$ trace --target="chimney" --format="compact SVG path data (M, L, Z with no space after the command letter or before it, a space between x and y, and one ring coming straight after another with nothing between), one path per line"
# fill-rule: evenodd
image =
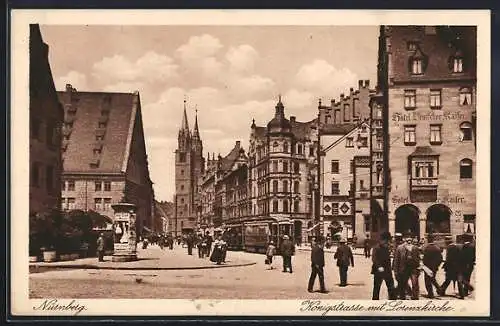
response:
M350 90L350 94L351 94L355 91L354 90L351 86Z
M335 99L331 99L331 106L332 108L335 104Z
M71 84L66 84L66 90L67 92L71 92L73 89Z
M240 147L241 142L239 141L240 140L236 141L236 146L239 147Z
M363 80L358 80L358 89L362 88L363 86Z
M292 123L296 122L296 117L294 116L290 116L290 122L294 122Z
M368 88L369 88L370 82L370 80L365 80L365 87Z
M340 95L341 100L342 99L344 98L344 94L342 92Z

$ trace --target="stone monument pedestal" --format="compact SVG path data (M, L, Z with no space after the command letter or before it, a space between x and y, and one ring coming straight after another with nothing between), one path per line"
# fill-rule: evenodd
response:
M134 204L126 203L120 203L112 205L114 212L114 222L113 226L114 234L114 252L112 258L112 262L120 262L137 261L136 225L136 207Z

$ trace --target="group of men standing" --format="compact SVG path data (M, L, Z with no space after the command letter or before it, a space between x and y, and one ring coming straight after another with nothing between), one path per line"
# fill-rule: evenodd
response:
M371 272L374 276L373 294L371 299L378 300L382 281L386 284L390 299L398 299L405 300L408 293L412 300L418 300L420 295L419 278L422 270L424 274L424 281L427 292L429 298L434 298L434 287L440 296L444 296L447 288L451 282L458 283L459 298L463 299L473 288L470 283L470 279L475 263L475 248L471 242L457 243L452 242L450 237L445 238L447 242L446 255L443 266L446 278L441 286L436 279L436 275L443 261L442 249L434 241L433 237L429 236L427 245L421 246L408 235L403 242L395 247L393 260L391 264L391 252L390 245L391 237L389 233L383 233L381 237L379 244L372 249L372 267ZM396 287L394 284L393 272L397 283Z

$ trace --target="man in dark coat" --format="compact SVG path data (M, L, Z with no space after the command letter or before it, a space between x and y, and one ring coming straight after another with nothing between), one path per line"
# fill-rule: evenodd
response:
M294 247L293 243L290 241L288 236L284 234L282 243L280 247L280 252L282 256L283 260L283 272L287 272L288 268L290 273L294 272L293 271L292 268L291 257L294 253L295 248Z
M374 276L373 291L372 300L379 300L380 289L383 281L385 282L390 300L396 299L396 294L394 285L394 281L391 268L391 254L389 245L389 241L391 237L389 232L381 234L379 244L373 248L372 263L372 268L371 272Z
M324 270L323 270L325 262L324 261L324 255L323 244L321 240L317 241L314 238L312 242L311 257L311 273L308 284L308 292L313 292L313 286L317 275L319 277L320 287L320 292L325 293L327 292L325 288L324 277Z
M367 234L365 239L364 240L364 252L365 258L370 258L370 236L371 235Z
M428 294L428 298L434 298L433 286L436 287L436 291L439 293L440 289L440 285L436 282L436 274L441 264L443 259L442 255L441 250L434 242L433 237L429 236L428 245L424 247L423 251L424 279L425 286Z
M414 245L412 238L408 236L405 243L398 246L395 251L393 263L393 267L398 283L398 287L399 299L406 300L406 294L408 287L408 281L410 280L412 285L411 288L411 296L412 300L418 300L419 296L419 281L420 251L418 246Z
M340 244L334 256L337 261L337 266L339 267L340 281L340 286L343 287L347 286L347 272L350 263L353 268L354 266L354 260L352 251L350 247L346 243L346 239L341 239Z
M103 256L104 258L104 240L103 233L100 233L100 234L97 240L97 246L98 260L99 262L103 262L104 261Z
M192 255L192 251L194 244L194 237L191 233L187 235L186 240L188 252L188 255Z
M463 272L464 295L468 295L470 291L474 290L473 286L470 283L471 276L475 265L476 254L475 253L475 247L473 243L467 240L464 244L462 251L462 259L464 274Z
M206 231L205 240L207 245L206 248L206 256L209 257L210 257L210 255L212 247L212 243L214 242L212 237L209 232L210 231Z
M449 244L446 250L446 259L443 268L445 271L445 280L440 288L440 295L443 296L446 294L446 290L452 281L457 282L459 294L460 299L463 299L465 294L463 287L463 269L461 256L462 252L461 251L462 247L456 243L452 242L450 238L447 237L447 241Z

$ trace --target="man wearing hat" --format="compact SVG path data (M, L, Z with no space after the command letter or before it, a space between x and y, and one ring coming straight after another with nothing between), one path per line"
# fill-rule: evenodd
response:
M447 236L445 240L448 245L446 251L446 257L444 265L443 263L443 268L445 271L445 280L440 288L440 295L444 296L449 285L452 281L457 282L459 294L459 298L463 299L465 294L463 287L463 267L461 263L462 257L461 246L454 242L452 237Z
M103 262L104 261L103 256L104 258L104 234L102 233L101 232L97 240L97 246L98 260L99 262Z
M354 260L352 251L350 247L346 243L346 239L342 238L333 259L337 259L337 266L339 267L340 281L340 286L343 287L347 286L347 272L350 263L353 268L354 266Z
M411 296L412 300L418 300L419 296L419 285L418 281L420 261L420 253L418 247L413 244L413 240L409 234L406 238L405 243L403 243L396 248L394 256L393 267L398 282L397 286L400 300L406 300L406 294L408 287L408 282L410 279L412 284L411 291Z
M463 269L464 270L463 277L464 291L464 295L468 295L469 292L474 290L473 286L470 283L471 275L473 271L475 264L476 257L475 252L475 247L473 243L469 239L465 241L462 251L462 255Z
M292 272L292 268L291 257L294 253L295 248L293 244L290 240L288 236L289 235L283 235L283 240L280 247L280 252L282 256L283 260L283 272L287 272L287 268L291 274Z
M423 260L424 282L428 294L428 298L434 298L433 286L436 287L438 294L440 290L440 286L436 280L436 274L442 262L443 257L442 256L441 249L435 244L433 236L430 235L428 238L428 243L423 250Z
M385 282L390 300L396 299L396 296L393 277L391 267L391 254L390 250L389 243L391 236L389 232L385 232L380 235L380 241L377 246L373 247L372 264L372 268L371 272L374 276L374 280L372 300L379 300L380 289L383 281Z
M315 237L312 241L311 254L311 273L308 284L308 292L313 292L313 286L317 275L319 277L320 287L320 293L327 293L325 286L324 279L324 256L323 243L322 239L315 239Z

